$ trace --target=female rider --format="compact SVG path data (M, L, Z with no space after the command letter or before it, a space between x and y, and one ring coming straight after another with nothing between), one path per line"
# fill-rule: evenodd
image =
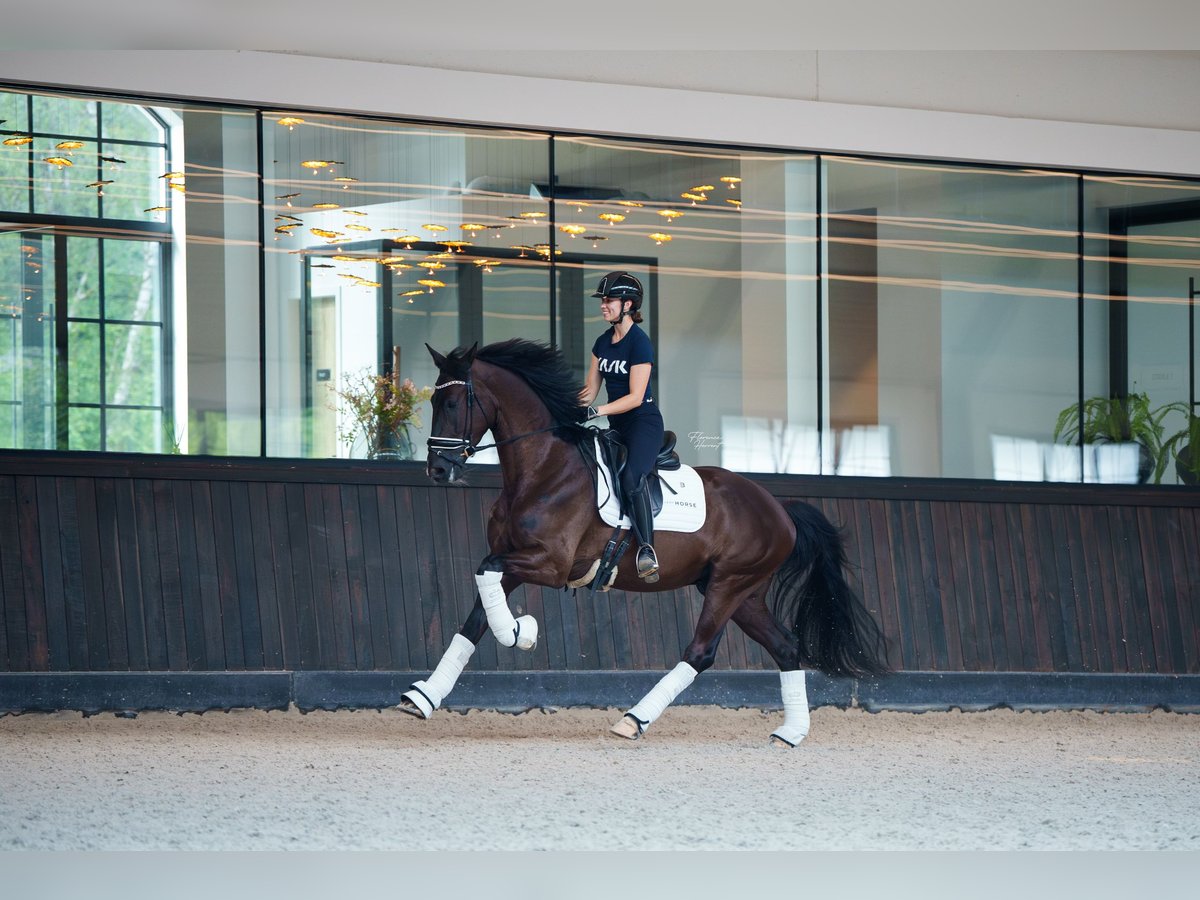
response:
M616 271L603 276L593 297L600 298L602 318L612 325L593 344L591 367L579 397L581 405L588 407L587 419L607 415L611 427L619 433L627 449L627 459L621 479L624 493L630 502L630 518L640 545L636 560L637 575L649 583L658 582L659 565L653 545L653 518L647 480L655 470L655 460L663 442L664 423L649 386L655 355L649 337L638 325L643 319L640 313L643 297L642 284L628 272ZM593 408L603 378L609 402Z

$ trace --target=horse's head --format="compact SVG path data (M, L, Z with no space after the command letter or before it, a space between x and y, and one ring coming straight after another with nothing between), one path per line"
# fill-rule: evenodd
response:
M490 426L470 371L479 345L475 344L469 350L452 352L449 356L444 356L426 345L439 372L434 391L426 472L431 479L440 484L453 483L460 477L476 446Z

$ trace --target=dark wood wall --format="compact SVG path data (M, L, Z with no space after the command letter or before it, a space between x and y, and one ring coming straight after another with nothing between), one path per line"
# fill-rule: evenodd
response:
M440 488L427 483L420 466L8 452L0 463L0 672L93 671L429 670L473 603L475 567L485 554L484 520L500 486L497 473L479 470L470 488ZM892 665L901 670L1012 672L1200 673L1200 495L1187 489L1016 485L964 482L790 477L758 479L779 498L812 501L844 528L864 598L886 628ZM478 670L652 670L672 667L694 626L701 598L692 590L640 595L611 592L591 603L585 593L525 587L511 598L515 613L532 612L543 629L538 648L526 655L483 641L471 667ZM766 655L731 626L719 652L718 669L772 668Z

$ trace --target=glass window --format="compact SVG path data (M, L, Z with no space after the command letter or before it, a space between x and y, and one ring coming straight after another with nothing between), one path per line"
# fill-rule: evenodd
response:
M268 454L276 456L371 456L334 392L366 374L397 374L422 386L433 385L436 373L424 344L446 352L457 346L491 342L517 336L549 342L548 221L548 137L540 134L415 126L344 117L273 113L263 116L268 245L266 250L267 326Z
M1084 179L1085 278L1086 284L1084 344L1083 461L1086 480L1119 483L1196 484L1200 475L1200 452L1193 456L1190 449L1199 433L1188 429L1198 424L1196 367L1193 353L1197 332L1193 290L1200 277L1200 183L1124 176L1090 176ZM1065 412L1064 442L1079 443L1078 406Z
M259 380L259 198L257 115L252 111L188 105L159 106L58 95L0 91L0 110L35 139L0 147L0 272L10 318L8 396L6 444L25 447L255 455L261 454ZM57 329L54 309L66 310L66 322ZM55 259L67 277L54 285Z
M1077 326L1076 177L1057 172L959 167L834 157L825 158L825 421L837 454L827 471L841 474L1013 479L1078 478L1078 473L1049 472L1045 459L1059 412L1077 393Z
M656 348L656 368L652 387L668 429L676 431L681 458L692 464L718 464L743 471L817 472L816 318L815 159L805 155L580 138L556 138L557 191L555 217L559 247L557 328L558 342L583 378L590 366L592 345L604 328L593 293L605 272L624 269L641 279L645 292L642 324Z

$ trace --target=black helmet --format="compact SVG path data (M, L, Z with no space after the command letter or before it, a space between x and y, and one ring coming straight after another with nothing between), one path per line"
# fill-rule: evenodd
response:
M640 280L627 272L621 271L615 271L607 274L601 279L596 291L591 297L598 298L612 297L622 300L629 300L633 301L632 309L637 310L642 306L643 290Z

